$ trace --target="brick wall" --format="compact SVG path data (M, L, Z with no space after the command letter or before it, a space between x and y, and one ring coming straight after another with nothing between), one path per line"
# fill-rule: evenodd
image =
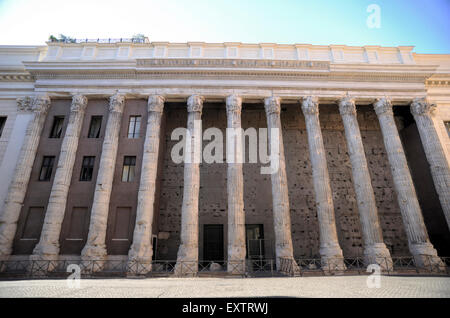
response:
M294 252L296 257L319 257L319 234L307 140L304 118L299 105L283 105L281 115L288 182ZM350 163L341 119L336 105L320 105L320 116L336 216L339 241L346 257L362 255L363 243L358 211L353 187ZM386 244L395 255L408 255L407 242L393 188L393 184L381 134L375 114L371 107L358 107L358 118L380 216L380 220ZM172 104L167 107L166 151L162 176L160 206L159 231L169 233L169 239L159 241L157 259L175 259L179 243L183 186L183 164L176 164L172 162L170 154L173 146L178 141L170 141L170 135L176 127L185 127L187 118L185 104ZM202 258L203 224L224 224L224 249L226 258L227 225L226 164L208 164L202 163L200 167L201 178L199 212L199 257ZM260 174L261 164L244 163L244 199L247 224L264 224L265 252L267 257L273 256L272 244L274 240L270 175ZM209 127L216 127L224 131L226 127L226 113L224 104L205 104L203 115L203 131ZM242 125L244 129L251 127L260 128L266 127L265 113L262 105L243 104Z

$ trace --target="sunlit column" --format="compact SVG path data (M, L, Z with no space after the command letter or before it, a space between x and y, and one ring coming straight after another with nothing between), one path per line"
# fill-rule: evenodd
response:
M154 209L156 182L157 175L161 124L161 120L165 101L163 96L155 95L149 97L148 102L148 116L145 140L141 173L138 195L138 201L136 215L136 220L132 244L128 254L129 264L130 267L136 266L135 270L140 273L145 273L151 270L151 264L153 252L152 241L152 229L154 213Z
M313 182L315 194L320 236L320 251L322 262L322 267L327 271L341 270L345 269L343 254L338 241L332 194L323 141L319 118L319 105L317 97L309 96L302 100L302 110L305 118L312 172Z
M50 98L46 95L31 98L27 97L18 99L17 101L19 112L33 112L33 118L28 124L24 140L21 148L19 158L15 170L13 178L10 184L3 211L0 217L0 256L9 256L12 252L13 241L16 233L17 224L23 204L36 154L40 139L46 116L51 103Z

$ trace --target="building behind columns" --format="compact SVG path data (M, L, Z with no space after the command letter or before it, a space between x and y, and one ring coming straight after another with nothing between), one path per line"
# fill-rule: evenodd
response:
M307 129L302 103L308 95L318 102L318 115L328 176L321 179L320 185L329 184L332 203L327 213L333 214L338 243L344 257L355 257L364 255L364 234L353 173L348 141L338 103L346 97L354 101L365 159L373 191L382 239L392 257L412 255L404 218L413 208L401 209L399 196L385 142L394 142L384 136L374 105L381 100L388 100L401 144L396 149L404 153L412 183L412 195L417 197L419 211L430 242L439 256L450 256L449 210L450 206L449 185L450 137L450 55L416 54L411 47L348 46L342 45L317 46L304 44L182 43L152 42L136 43L124 39L116 41L78 41L74 43L50 42L42 46L0 46L0 227L9 224L9 250L4 248L1 257L26 260L33 254L72 258L80 257L91 236L103 235L107 259L127 259L134 239L144 237L143 246L153 246L152 259L176 261L182 232L182 208L185 191L185 164L172 161L171 151L179 141L171 139L175 128L185 128L188 121L188 99L192 96L202 100L201 118L203 131L215 127L225 133L227 126L227 97L234 95L242 101L240 116L242 129L267 127L266 100L275 96L278 101L287 181L288 206L290 214L290 234L294 258L321 258L320 221L308 137L313 131ZM204 163L199 164L198 205L198 258L202 260L227 260L228 250L228 226L227 163ZM276 258L272 175L259 173L263 163L248 163L248 153L242 168L243 213L245 217L245 236L243 240L246 257ZM152 151L157 147L157 156L146 156L155 162L144 169L154 177L154 190L142 193L153 197L139 208L138 198L145 149ZM21 187L13 189L19 164L23 164L24 144L33 138L37 147L27 158L30 171ZM50 101L37 136L29 136L30 125L36 125L34 105L43 97ZM97 181L99 175L110 184L110 195L93 209L95 197L108 186ZM5 203L13 190L22 198L15 213ZM59 180L66 180L68 190L62 195L54 184L57 169L64 170ZM148 218L150 226L135 236L138 212ZM61 153L76 153L72 164L59 167ZM105 137L110 137L113 148L108 148L103 171L98 171L105 150ZM106 229L91 223L99 221L90 217L94 211L106 220ZM119 109L115 126L109 124L113 106ZM424 115L411 112L413 102L424 107ZM79 100L88 102L81 115L75 116ZM162 108L150 107L149 100L161 102ZM58 202L48 210L50 197L55 197ZM70 124L74 138L65 139ZM158 123L158 127L147 130L147 124ZM45 245L59 247L48 252ZM152 144L146 147L146 138L152 138ZM51 209L56 217L45 216ZM427 121L419 121L418 116L425 116ZM251 146L246 138L245 150ZM57 242L49 243L56 234Z

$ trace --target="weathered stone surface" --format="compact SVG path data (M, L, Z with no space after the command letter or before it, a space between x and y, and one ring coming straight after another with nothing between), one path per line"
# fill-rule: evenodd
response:
M445 152L434 123L433 118L435 113L436 107L435 105L428 102L423 98L416 98L411 105L411 112L415 118L422 143L430 168L436 190L438 194L442 209L446 218L447 224L450 229L450 168L449 163L446 158Z
M60 249L59 240L62 223L64 218L67 200L79 139L85 111L87 104L87 98L82 95L74 95L72 101L69 121L62 144L57 167L47 208L39 243L36 246L30 258L33 260L48 259L53 260L57 259Z
M278 269L280 266L280 258L284 258L293 259L293 249L291 233L291 224L289 204L288 189L285 163L284 148L280 115L281 109L280 98L276 97L270 97L265 99L265 107L269 140L269 148L270 152L275 151L272 147L273 142L278 142L278 170L271 172L272 194L273 219L275 238L275 253ZM278 140L273 141L272 136L271 129L278 129Z
M387 98L380 98L374 104L374 108L379 120L383 137L384 143L389 160L398 202L402 215L403 221L408 239L409 247L411 253L414 257L418 265L426 265L430 263L437 264L441 264L442 261L437 257L437 253L432 244L430 243L417 197L402 145L394 119L391 101Z
M12 253L13 240L16 233L17 224L22 206L26 193L31 173L47 112L51 103L50 99L47 95L43 95L32 98L26 97L17 100L19 111L32 111L35 115L28 125L26 133L15 170L5 202L4 209L0 217L0 256L7 257Z
M227 155L228 161L227 177L228 213L228 272L234 272L241 273L245 271L246 242L245 233L245 222L244 205L243 182L242 157L242 139L239 133L241 128L241 119L242 99L234 94L226 98L227 116L227 127L235 130L236 134L232 135L233 137L227 135Z
M364 255L366 264L378 263L385 269L392 269L392 261L389 251L384 244L375 199L368 167L366 159L360 131L356 115L356 108L354 100L347 96L339 100L339 110L343 121L348 150L352 167L353 181L364 240Z
M302 100L302 110L305 117L310 157L313 179L320 233L320 252L323 266L331 271L340 270L345 268L342 251L339 245L337 234L332 194L324 147L319 119L319 108L318 99L309 95Z
M125 99L123 95L117 94L110 97L109 113L102 150L93 202L91 212L89 231L87 242L81 253L82 259L87 261L92 260L99 261L95 270L100 270L103 268L102 263L107 254L105 241L110 199L115 165L116 161L118 142L121 122Z
M191 275L197 273L198 269L198 212L200 179L199 170L199 163L197 160L201 154L200 150L202 134L201 133L201 127L197 128L194 122L200 123L204 98L201 96L193 95L188 98L187 105L188 114L187 129L190 134L191 142L188 149L186 149L186 155L185 160L189 158L188 162L184 162L184 181L183 202L181 212L181 231L180 236L181 242L178 250L177 261L175 272L176 275Z
M148 120L145 138L143 159L140 183L138 194L138 203L136 215L136 223L133 238L133 242L128 254L129 262L138 262L141 264L150 264L144 268L151 271L151 263L153 252L151 235L152 233L154 212L155 190L159 152L161 121L164 105L164 97L157 95L149 96L148 103Z

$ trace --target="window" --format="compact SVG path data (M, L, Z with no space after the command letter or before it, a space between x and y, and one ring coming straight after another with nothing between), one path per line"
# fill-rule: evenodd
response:
M102 120L102 116L92 116L91 119L88 135L88 138L99 138L100 136L101 126Z
M450 121L446 121L448 122L444 122L447 132L450 138Z
M141 121L141 116L130 116L129 122L128 133L128 138L139 138L140 127Z
M53 122L53 124L50 135L50 138L59 138L61 137L64 119L64 117L62 116L55 116Z
M39 176L39 181L50 181L52 173L55 157L53 156L44 156L43 159L41 168Z
M0 117L0 138L2 135L3 131L6 121L7 117Z
M86 156L84 157L83 158L81 172L80 177L80 181L90 181L92 180L93 170L94 166L95 158L94 156Z
M134 156L125 156L124 159L123 169L122 178L122 182L133 182L134 180L135 173L136 157Z

